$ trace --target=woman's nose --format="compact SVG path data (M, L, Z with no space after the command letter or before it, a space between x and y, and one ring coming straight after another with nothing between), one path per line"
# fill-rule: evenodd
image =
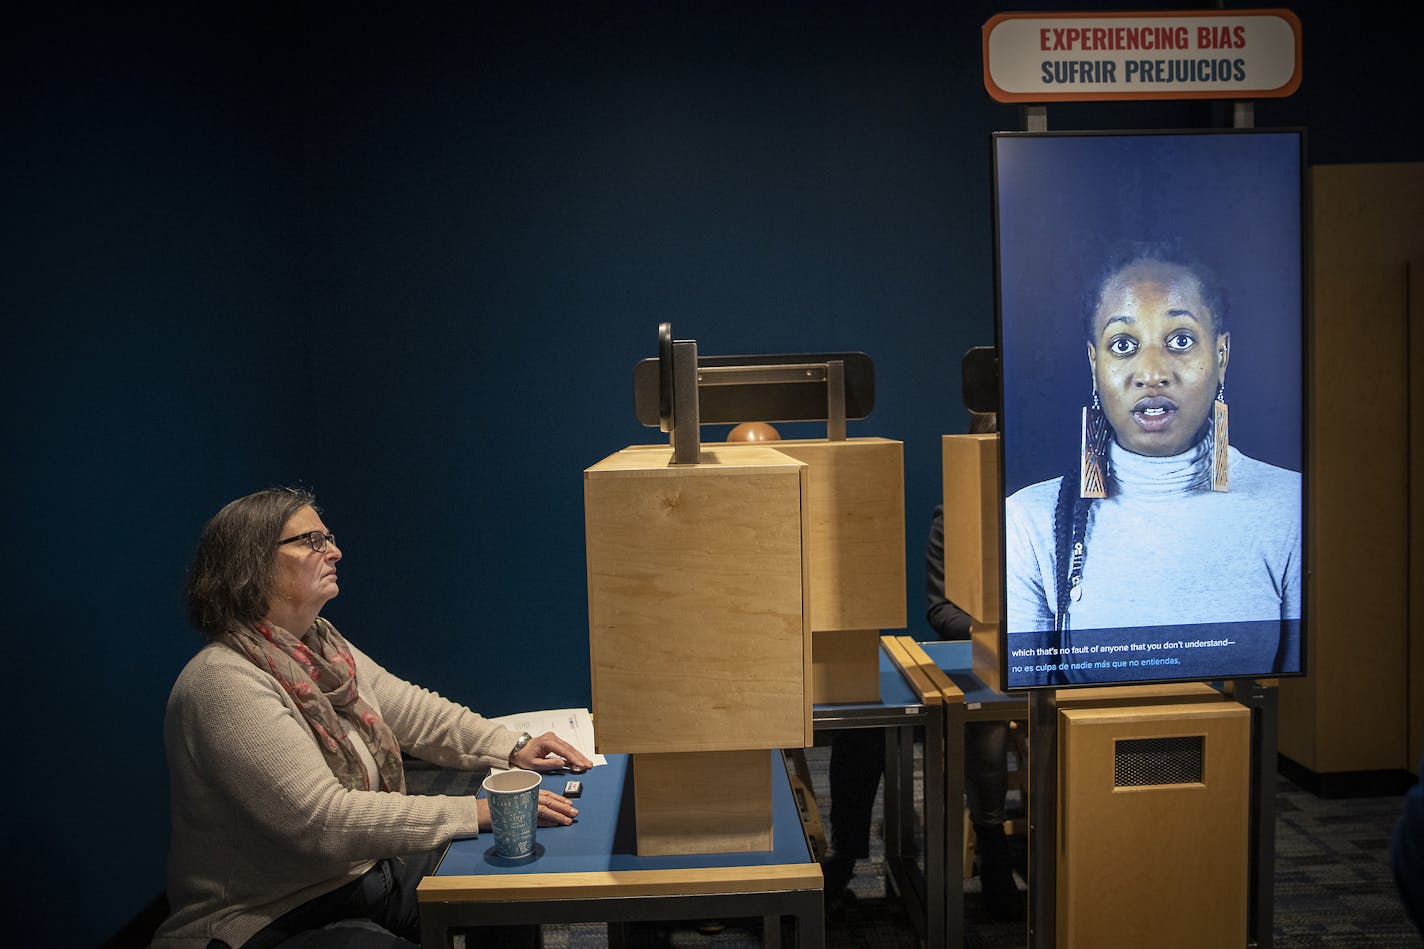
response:
M1140 387L1158 387L1166 385L1170 380L1170 372L1163 356L1151 350L1143 351L1135 373L1135 384Z

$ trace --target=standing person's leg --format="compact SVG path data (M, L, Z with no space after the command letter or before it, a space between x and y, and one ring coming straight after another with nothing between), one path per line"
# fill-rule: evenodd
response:
M1024 900L1013 879L1011 859L1004 830L1009 722L971 722L966 725L965 764L967 806L975 834L975 845L985 906L993 917L1012 920L1022 916Z
M1009 723L998 721L973 721L966 724L965 760L966 798L971 821L975 826L996 824L1002 826L1005 819L1005 801L1007 793L1007 754L1009 735Z
M854 874L854 861L868 856L871 821L875 797L884 768L885 750L883 730L879 728L837 729L832 735L829 767L831 843L829 855L823 860L824 887L828 903L842 895Z

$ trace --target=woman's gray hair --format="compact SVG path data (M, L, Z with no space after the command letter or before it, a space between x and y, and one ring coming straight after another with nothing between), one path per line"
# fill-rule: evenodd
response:
M304 488L280 487L257 492L228 503L204 526L187 576L185 597L188 621L210 638L234 628L254 623L263 618L275 592L276 544L287 521L305 506L316 508L314 496Z

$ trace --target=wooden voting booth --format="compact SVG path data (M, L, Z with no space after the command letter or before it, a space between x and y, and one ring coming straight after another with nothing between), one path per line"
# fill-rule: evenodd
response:
M697 390L719 378L692 351L671 359L670 327L663 325L654 394L638 397L640 419L653 419L672 435L673 445L626 447L584 471L584 487L593 708L599 752L631 754L639 854L643 855L753 851L771 847L771 779L766 749L805 748L813 743L811 703L878 698L879 629L904 626L903 445L881 438L844 438L842 417L838 438L702 445L696 431L701 422L750 420L723 415L753 413L756 420L802 420L808 413L837 414L826 406L831 383L806 387L807 366L843 361L796 357L765 376L743 371L758 368L755 357L743 357L735 380L771 397L702 414ZM775 402L781 383L812 392L812 407ZM665 402L666 390L680 374L684 391ZM861 392L838 403L869 406Z
M670 451L626 449L584 472L593 706L600 753L631 753L640 855L765 850L771 846L770 765L764 750L811 744L806 496L808 466L770 450L741 451L694 465L670 466Z
M817 703L875 702L879 697L879 656L881 630L906 626L905 595L903 444L895 440L869 437L840 440L783 440L761 444L809 466L810 621L812 632L812 702ZM734 444L718 447L718 453L750 446Z
M1101 687L1058 691L1049 722L1032 725L1052 729L1051 742L1034 735L1033 749L1050 748L1055 756L1049 781L1034 780L1029 794L1048 794L1052 805L1045 820L1039 801L1029 834L1048 834L1049 845L1031 843L1030 899L1049 905L1054 945L1070 949L1247 945L1252 711L1199 682L1176 685ZM974 673L995 689L1001 689L999 632L1001 599L999 450L997 434L943 437L944 519L946 539L945 596L971 614ZM1046 852L1050 866L1033 866Z

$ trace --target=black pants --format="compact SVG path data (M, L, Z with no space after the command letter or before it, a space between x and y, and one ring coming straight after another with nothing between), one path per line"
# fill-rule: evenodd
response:
M884 769L885 751L885 733L881 728L835 729L830 734L831 753L829 765L830 817L831 830L830 853L823 863L824 885L827 894L834 895L845 889L853 875L855 860L869 856L869 842L874 802Z
M988 825L1003 825L1005 818L1005 799L1007 791L1007 752L1009 741L1010 727L1008 721L974 721L965 724L965 781L966 801L971 821L976 828Z

